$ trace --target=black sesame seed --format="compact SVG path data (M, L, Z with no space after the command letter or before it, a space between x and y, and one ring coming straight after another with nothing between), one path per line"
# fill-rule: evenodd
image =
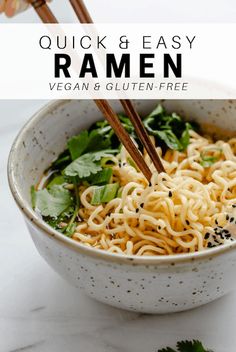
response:
M233 204L232 207L235 208L236 208L236 204Z
M119 164L119 167L121 167L121 163L119 162L118 166Z
M227 222L229 219L229 215L227 213L226 218Z
M210 235L210 233L206 233L204 237L206 240L209 239Z
M230 220L230 222L233 222L234 221L234 217L231 217Z
M172 197L172 192L170 190L168 195L170 196L168 197Z
M218 222L216 218L215 223L217 226L218 224Z
M137 214L139 211L139 209L137 207L135 211L136 211Z
M144 207L144 203L141 203L140 206L142 209Z
M149 183L149 187L152 185L150 181Z
M187 219L186 221L186 224L189 225L190 225L190 223Z
M158 229L161 230L161 226L158 226Z

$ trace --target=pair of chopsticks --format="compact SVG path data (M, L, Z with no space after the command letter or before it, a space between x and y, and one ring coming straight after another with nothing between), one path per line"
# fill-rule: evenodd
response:
M144 159L120 121L117 115L109 104L107 100L103 100L94 100L96 104L116 133L122 143L140 170L144 175L148 181L150 181L152 174ZM151 141L139 115L134 106L130 100L120 100L121 103L126 113L130 119L140 140L145 148L158 172L165 172L164 168L154 146ZM45 0L29 0L29 2L34 8L43 23L59 23L50 9ZM81 23L93 23L92 19L83 1L84 0L69 0L78 18Z

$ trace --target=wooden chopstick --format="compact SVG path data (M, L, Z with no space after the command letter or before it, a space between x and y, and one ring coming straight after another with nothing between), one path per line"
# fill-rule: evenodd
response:
M114 130L121 141L140 170L144 175L148 181L150 181L152 174L144 159L127 132L124 128L119 119L117 115L106 100L95 100L95 102L98 107ZM29 0L29 1L43 22L48 23L59 23L44 0Z
M44 24L45 23L58 23L57 19L56 18L50 9L45 0L28 0L28 1L33 7Z
M78 18L81 23L93 23L93 21L87 9L87 8L84 3L83 0L69 0Z
M130 119L133 125L138 136L150 157L154 165L158 172L165 172L163 165L159 156L144 126L142 121L133 104L130 100L126 100L122 99L120 101L126 113Z
M131 101L126 99L126 100L122 99L120 101L126 113L130 119L140 140L145 148L158 172L165 172L163 165L159 156L144 126L140 117ZM92 19L83 0L69 0L78 18L81 23L93 23Z
M106 100L100 100L95 100L95 102L98 107L103 114L104 115L111 126L115 131L118 137L138 167L142 172L147 179L149 181L150 181L152 174L144 159L127 132L121 123L117 115L109 104Z
M152 174L144 159L125 130L116 114L106 100L95 100L96 104L107 120L119 137L122 143L146 178L150 181ZM158 172L165 172L164 168L154 146L151 141L139 115L130 100L120 100L126 113L132 122L137 134L151 159ZM41 19L45 23L59 23L51 11L45 0L29 0L29 1ZM88 11L83 1L81 0L69 0L81 23L93 23Z

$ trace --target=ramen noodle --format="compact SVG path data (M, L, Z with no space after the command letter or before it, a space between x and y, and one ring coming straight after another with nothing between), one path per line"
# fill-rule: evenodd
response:
M228 218L236 201L236 159L235 155L236 139L231 139L228 143L221 141L214 143L209 139L203 138L195 132L190 132L191 139L186 151L182 152L168 150L163 157L160 148L156 148L163 163L166 173L157 174L149 156L145 153L145 159L153 173L150 186L143 175L127 163L129 156L123 146L119 154L114 157L114 182L118 180L122 186L121 198L116 198L105 205L94 206L90 204L91 196L94 186L80 189L82 206L78 213L84 221L77 226L73 238L87 245L111 252L142 255L167 254L200 251L206 246L210 247L221 243L230 238L227 231L222 233L221 226L222 230L228 222ZM204 168L200 163L200 156L202 152L209 152L213 155L220 152L221 156L218 161L208 168ZM211 237L212 242L206 241Z
M114 253L129 255L165 255L196 252L224 244L233 240L231 228L235 222L234 211L236 204L236 138L231 139L226 142L222 140L214 141L209 137L204 137L191 128L189 134L189 141L185 150L174 150L167 147L165 151L159 146L155 146L166 172L161 174L157 172L148 154L143 150L143 156L153 175L150 184L134 164L123 145L117 153L110 154L104 161L104 166L113 170L108 185L119 185L117 193L111 200L97 204L93 201L95 189L101 189L96 185L90 185L86 182L82 182L78 187L79 207L75 215L77 221L71 234L72 239L81 243L86 246ZM59 226L62 230L68 226L68 221L61 221ZM69 183L63 186L68 190L74 186ZM152 141L155 145L155 138L151 136ZM108 158L109 163L105 164Z

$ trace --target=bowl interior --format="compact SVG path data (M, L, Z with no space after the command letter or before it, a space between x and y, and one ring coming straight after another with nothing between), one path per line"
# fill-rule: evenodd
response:
M90 126L93 122L103 118L93 101L89 100L77 101L73 100L71 101L62 101L51 103L37 113L25 126L18 135L14 144L10 155L9 164L10 185L17 201L20 207L31 208L31 203L30 190L31 186L38 183L43 173L50 165L53 160L65 149L68 138L78 133L82 130ZM214 126L220 127L220 131L228 130L230 135L235 135L236 127L236 100L164 100L160 101L148 100L137 100L135 104L140 115L144 116L150 113L159 101L170 112L174 111L190 121L195 121L204 127L204 131L215 132L220 134L218 129ZM110 101L116 112L122 112L122 108L119 102L115 101Z
M16 141L12 155L12 160L14 164L13 174L15 183L23 199L30 205L30 187L38 182L44 171L65 147L69 137L88 127L97 120L102 119L102 115L98 110L93 101L86 100L82 101L77 101L63 101L51 103L35 115L22 130ZM189 120L194 120L205 126L211 132L212 124L229 131L236 131L236 101L218 100L166 100L161 102L169 112L175 111ZM139 113L144 116L149 113L156 105L157 101L144 100L142 101L135 101ZM112 104L116 112L122 112L121 104L112 100Z

